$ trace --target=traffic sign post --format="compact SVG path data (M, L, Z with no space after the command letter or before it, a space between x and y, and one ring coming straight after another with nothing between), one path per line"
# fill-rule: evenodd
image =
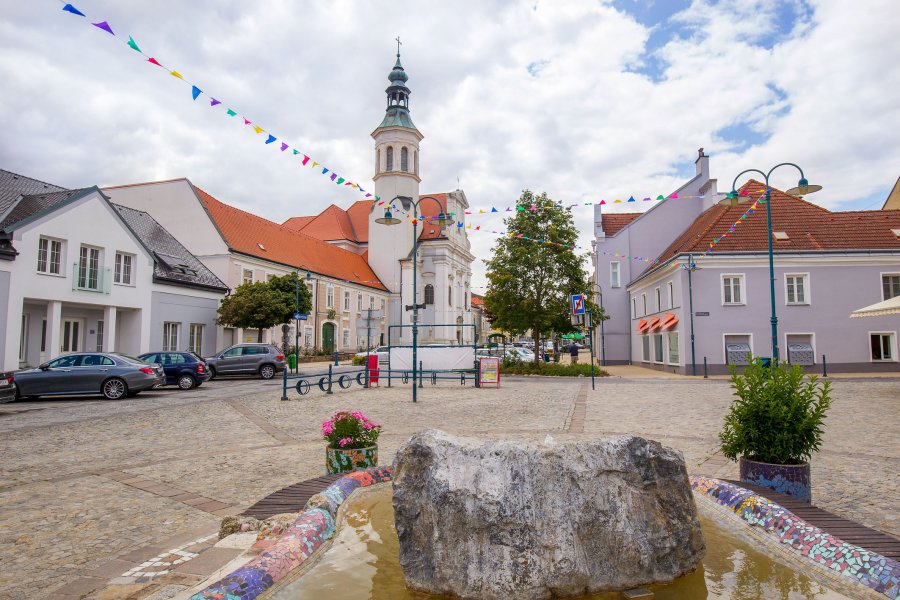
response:
M583 294L571 294L571 299L572 315L585 315L585 300Z
M573 325L584 325L586 315L589 339L589 343L591 358L591 370L592 390L595 390L595 367L593 341L593 334L592 311L586 309L584 294L573 294L570 298L571 302L572 318Z

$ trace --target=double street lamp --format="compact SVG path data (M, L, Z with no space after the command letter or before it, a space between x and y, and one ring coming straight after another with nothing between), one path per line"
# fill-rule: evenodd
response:
M739 178L746 173L757 173L763 176L766 189L766 203L768 246L768 254L770 281L772 352L772 359L776 364L779 359L775 288L774 258L773 249L773 233L771 213L771 189L769 183L772 172L782 166L791 166L797 169L801 177L796 187L786 190L786 194L801 196L821 190L822 186L810 184L805 177L801 168L794 163L786 162L775 165L766 173L756 169L748 169L738 174L733 181L732 190L728 195L728 199L737 199L736 184Z
M407 197L397 196L390 201L385 209L384 216L375 220L375 222L384 225L394 225L401 224L401 220L393 216L390 210L395 200L400 200L404 202L409 202L412 206L413 240L413 250L412 254L413 262L412 296L413 302L411 306L406 306L405 310L413 310L412 323L412 378L413 403L417 402L417 383L418 373L417 350L418 322L418 309L426 306L417 304L417 260L418 238L419 204L425 200L432 200L440 207L440 201L436 198L429 196L420 196L418 200ZM442 211L436 217L428 218L431 223L441 228L451 225L455 222L452 217Z

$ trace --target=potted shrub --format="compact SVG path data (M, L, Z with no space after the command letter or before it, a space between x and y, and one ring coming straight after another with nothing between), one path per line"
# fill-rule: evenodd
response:
M752 359L740 375L734 366L730 366L731 384L736 397L726 415L723 429L719 435L723 455L732 460L739 460L740 481L768 488L811 503L810 457L821 445L824 420L831 403L829 382L818 382L815 376L805 377L801 367L782 363L769 366L760 359Z
M360 411L342 411L335 412L331 418L322 423L322 430L323 436L328 443L326 449L326 465L327 473L332 474L352 471L377 466L377 439L381 430L381 426L374 423Z

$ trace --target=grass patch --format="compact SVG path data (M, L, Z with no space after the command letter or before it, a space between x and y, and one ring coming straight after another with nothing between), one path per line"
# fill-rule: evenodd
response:
M567 364L550 363L516 362L504 362L501 365L500 373L507 375L536 375L566 377L591 376L591 367L590 363L581 363L573 365ZM595 364L594 371L595 376L604 377L610 375L605 371Z

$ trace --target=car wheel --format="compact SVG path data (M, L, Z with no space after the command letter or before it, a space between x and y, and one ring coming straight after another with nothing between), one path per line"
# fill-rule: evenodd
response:
M183 390L187 390L191 389L196 386L196 382L192 376L185 374L179 377L177 383L178 387Z
M213 367L209 367L209 371L210 375L209 380L212 380L216 378L217 374L216 369Z
M260 367L259 373L261 378L265 380L271 379L275 374L275 369L273 365L266 364Z
M128 392L127 387L124 381L118 378L111 378L104 382L102 386L101 391L104 397L109 400L117 400L126 396Z

